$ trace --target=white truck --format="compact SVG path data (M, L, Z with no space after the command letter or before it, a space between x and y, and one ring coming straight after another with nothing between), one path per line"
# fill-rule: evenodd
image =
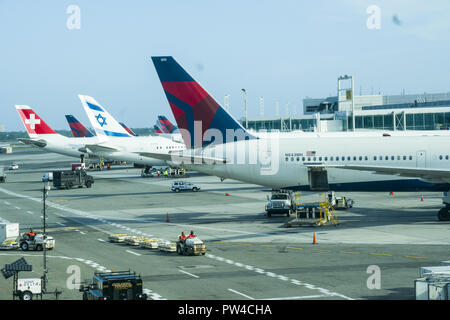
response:
M28 278L24 279L18 279L17 284L17 286L15 294L17 297L18 295L21 300L31 300L33 299L33 295L38 295L42 293L42 280L39 278Z
M17 223L1 223L0 226L0 249L7 250L17 249L19 246L17 239L19 236L19 224Z
M45 249L50 250L54 248L55 246L55 239L51 236L41 234L37 234L34 236L29 236L29 235L25 233L25 235L24 233L19 241L19 245L23 252L24 251L33 250L38 251L42 251L44 248L45 245Z
M266 210L267 217L271 217L272 214L285 214L289 217L291 213L295 212L295 207L296 203L294 197L295 199L295 195L291 192L285 191L273 191L270 197L268 195L267 198L268 202L265 207L265 212Z

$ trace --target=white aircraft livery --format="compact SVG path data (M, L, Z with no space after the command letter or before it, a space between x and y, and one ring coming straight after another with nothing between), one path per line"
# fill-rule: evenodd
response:
M167 154L174 151L181 151L185 149L184 144L162 136L133 136L118 122L114 118L111 114L92 97L84 95L78 95L81 101L84 109L99 139L99 143L93 144L86 144L86 151L88 154L92 153L107 158L122 161L126 161L148 166L167 166L166 161L158 158L150 157L145 154L146 151Z
M278 189L288 189L308 191L446 191L450 191L450 135L426 135L422 136L400 135L396 136L386 135L338 135L334 137L327 135L283 135L274 133L257 136L249 132L210 96L171 56L152 57L154 65L184 141L189 150L172 154L170 160L176 163L180 163L187 168L224 178L229 178ZM439 220L450 219L449 207L439 210ZM161 155L154 155L150 153L146 155L169 159Z

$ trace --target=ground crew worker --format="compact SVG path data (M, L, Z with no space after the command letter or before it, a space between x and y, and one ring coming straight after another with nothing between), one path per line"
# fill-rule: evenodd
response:
M36 234L35 233L31 228L30 230L27 234L30 240L33 240Z
M196 234L195 236L193 231L191 231L188 237L188 238L192 238L196 237Z
M167 179L168 175L168 171L166 169L164 172L164 175Z
M186 239L187 238L185 234L184 233L183 231L179 237L180 242L184 242Z

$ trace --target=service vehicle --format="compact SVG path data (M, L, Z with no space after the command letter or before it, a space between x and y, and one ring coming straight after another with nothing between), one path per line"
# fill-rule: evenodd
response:
M0 183L2 183L6 182L6 175L4 169L4 167L2 166L0 166Z
M44 173L44 175L42 177L42 182L46 182L53 181L53 172L46 172L48 173Z
M144 241L148 239L144 237L133 236L129 236L131 237L127 237L124 242L128 245L133 246L138 246Z
M10 250L17 249L19 248L19 244L17 240L19 236L19 224L17 223L0 223L0 249L5 250Z
M140 243L140 247L142 248L153 249L158 249L158 240L156 239L146 239Z
M126 239L130 237L129 235L125 234L111 234L108 238L109 241L115 243L120 243L125 242Z
M83 187L83 185L90 188L94 182L94 178L90 175L86 174L85 170L63 170L59 171L53 171L53 187L60 189L70 189L73 187Z
M167 252L176 252L177 250L177 244L173 242L165 240L160 240L162 241L158 241L158 248L160 251Z
M143 282L141 276L136 274L135 272L127 271L121 271L119 272L115 272L95 273L92 279L88 285L81 285L79 291L83 293L83 300L147 300L147 294L143 293Z
M11 164L8 168L8 170L18 170L19 168L20 167L16 164Z
M202 240L201 240L197 237L193 237L191 238L186 238L184 241L178 240L176 246L177 253L180 255L205 255L206 251L206 246Z
M17 287L14 293L14 295L19 297L21 301L22 300L28 301L33 299L33 295L41 295L42 293L42 279L40 278L24 278L22 279L18 279L17 282Z
M192 191L196 192L200 190L200 187L190 182L184 181L176 181L172 183L172 185L171 190L175 192L186 191Z
M269 217L273 214L285 214L289 217L291 213L295 212L295 203L293 199L293 195L291 192L281 191L273 191L270 197L267 196L268 203L266 204L265 209L267 216Z
M55 239L51 236L41 234L37 234L34 236L30 236L26 233L24 233L21 238L20 237L19 244L20 248L24 251L33 250L37 251L41 251L44 249L44 245L47 250L49 250L54 249L55 245Z
M328 200L328 201L335 210L345 210L353 207L354 203L354 201L348 197L342 196L337 197L334 191L332 191L327 194Z

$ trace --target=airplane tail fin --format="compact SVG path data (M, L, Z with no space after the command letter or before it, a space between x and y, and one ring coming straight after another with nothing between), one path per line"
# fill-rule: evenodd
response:
M88 96L82 95L78 95L82 103L84 109L97 135L103 137L107 136L124 137L130 137L131 135L114 119L112 115L93 98Z
M178 128L170 122L167 118L167 117L161 115L159 116L158 117L158 122L161 128L163 128L163 131L166 133L172 134L176 132Z
M133 136L137 136L137 134L132 130L124 123L123 122L119 122L119 123L129 134Z
M73 135L75 137L92 137L94 136L92 132L91 132L81 123L72 115L67 115L65 116L70 127Z
M57 134L44 120L37 115L31 107L24 105L16 105L15 107L30 138L36 138L40 135Z
M209 95L171 56L162 56L158 57L151 57L178 126L180 129L187 148L191 148L208 145L212 141L208 141L208 135L205 136L205 132L210 129L218 130L223 138L223 142L227 142L227 134L231 129L231 132L240 132L240 134L234 134L233 141L246 140L255 138L236 120ZM201 133L201 137L195 136L195 132ZM200 123L201 125L201 130L198 129Z
M163 134L163 132L158 126L154 125L154 128L153 128L156 135Z

